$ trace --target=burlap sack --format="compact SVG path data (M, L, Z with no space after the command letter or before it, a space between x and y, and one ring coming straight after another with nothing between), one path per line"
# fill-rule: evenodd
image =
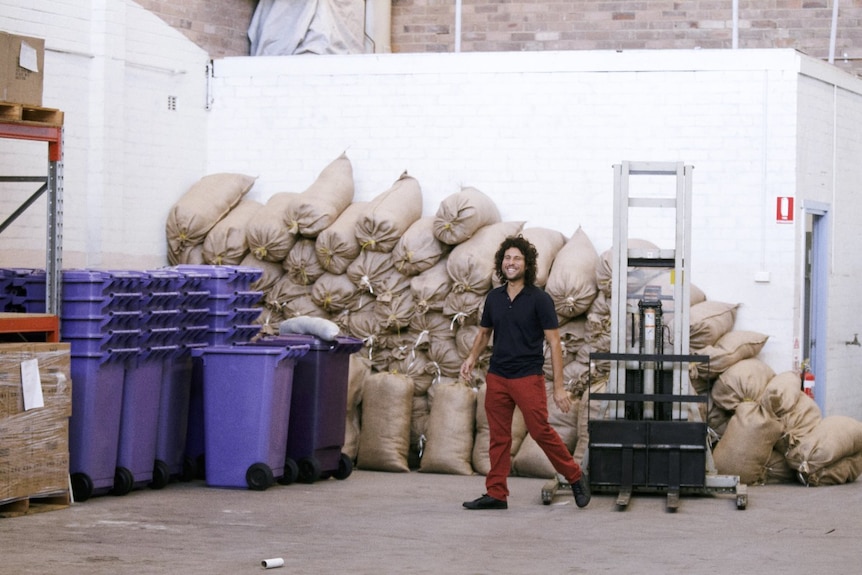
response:
M606 377L594 380L584 392L577 406L577 438L573 454L574 459L579 465L583 465L583 460L589 444L589 433L588 422L592 419L597 419L606 415L601 412L602 402L597 400L590 401L590 393L605 393L608 381Z
M452 282L446 267L446 258L442 257L436 264L414 276L410 280L410 290L415 302L417 314L424 314L430 311L442 311L446 297L452 288Z
M396 269L402 273L411 277L427 270L439 262L449 250L449 246L439 241L433 234L434 217L427 216L416 220L404 233L398 240L392 250L393 261Z
M284 260L282 264L284 269L294 282L301 285L312 285L325 271L318 260L315 249L315 242L313 239L301 237L296 243L293 248Z
M730 419L720 440L713 450L713 455L716 469L719 474L738 475L742 483L753 485L766 483L767 475L767 466L775 444L782 432L781 422L766 412L757 401L743 401L737 405L734 414Z
M414 314L410 320L409 329L413 336L413 347L417 349L423 349L428 350L432 341L436 339L450 339L453 335L453 331L449 320L440 312L430 312L423 314Z
M768 339L767 335L752 331L740 330L732 330L720 338L715 346L707 346L692 352L702 355L708 355L711 360L707 363L693 363L689 365L691 379L697 378L707 380L711 380L717 377L731 366L745 359L757 357Z
M450 253L447 259L447 270L452 280L454 293L471 292L484 295L492 287L492 277L495 273L495 255L505 237L517 235L521 231L524 222L500 222L488 225L476 231L471 238L456 246Z
M765 478L767 484L789 483L795 481L796 477L796 472L789 465L783 451L777 448L773 448L772 452L765 466Z
M187 245L177 254L170 252L167 253L169 265L175 265L185 264L194 265L206 265L203 258L203 243L193 245Z
M804 483L811 484L815 481L819 483L824 477L823 471L845 459L857 457L862 450L862 422L846 416L832 415L823 418L811 433L801 439L798 444L790 449L786 454L789 465L798 471L800 480ZM846 479L853 482L858 476L858 470L855 465L845 463L840 470L850 472ZM831 481L837 478L837 474L826 472L826 476Z
M393 267L388 272L380 275L377 279L374 287L376 300L383 303L388 303L392 302L397 298L405 295L410 298L412 306L412 296L409 291L410 283L410 278ZM411 308L411 316L413 311Z
M690 348L699 349L716 344L720 338L732 329L735 321L736 311L740 305L708 300L701 303L690 305Z
M261 271L261 276L250 285L250 288L255 291L268 292L283 275L283 269L280 263L257 259L252 253L248 253L239 264L241 266L257 269Z
M719 407L713 403L710 403L707 415L707 420L708 426L719 439L723 435L730 419L734 413Z
M732 365L718 377L711 391L713 402L718 406L729 411L734 411L740 402L759 402L768 384L775 374L771 367L760 360L755 358L748 358L740 361Z
M205 176L189 188L186 192L170 209L166 224L166 233L169 261L182 263L182 254L189 248L203 243L206 236L216 223L225 217L240 201L251 188L257 178L241 174L229 173L218 173Z
M409 291L405 291L388 298L384 301L378 299L378 305L374 308L380 331L385 333L385 331L399 333L407 329L414 314L414 306L412 297Z
M587 321L585 317L578 317L566 321L560 325L559 332L564 356L575 356L577 352L586 342L585 334Z
M362 399L362 388L365 378L369 376L371 372L370 362L358 353L352 353L349 358L348 385L345 436L342 452L354 461L357 455L359 441L361 414L360 406Z
M264 304L269 307L280 310L289 302L299 297L310 295L313 286L297 284L290 275L285 271L282 275L265 294L264 299Z
M382 288L382 283L392 271L396 271L392 262L391 253L363 250L355 260L348 265L346 274L360 290L375 296Z
M400 472L409 472L408 457L410 438L410 422L413 405L413 384L407 376L387 373L372 373L364 379L361 405L362 415L357 460L357 467L369 470Z
M547 380L553 381L554 377L553 372L553 364L551 347L546 344L543 348L544 359L543 368L543 374ZM576 358L576 354L569 353L568 354L564 348L562 352L563 370L570 363L574 362Z
M457 343L453 335L448 338L439 338L431 340L428 352L429 364L429 369L433 369L442 376L456 378L458 377L462 360L458 354Z
M207 264L220 265L238 265L249 251L246 239L246 229L249 221L261 206L259 202L252 200L242 199L224 218L214 225L204 240L202 253L204 260Z
M356 221L368 206L368 202L354 202L341 213L333 224L319 233L315 241L315 247L321 266L327 271L334 274L344 274L349 264L360 254L360 246L355 235Z
M450 292L446 297L443 303L442 313L452 319L453 323L459 326L466 325L477 325L481 317L482 308L487 294L483 294L474 292Z
M576 398L580 398L588 385L589 379L589 366L588 362L580 361L576 355L574 360L566 364L563 369L563 376L564 386L571 395Z
M486 387L483 383L478 389L477 396L476 423L476 431L471 460L474 471L479 474L486 475L490 470L489 448L490 438L486 411L485 406ZM517 453L527 435L527 431L522 412L516 405L513 415L512 424L512 445L510 451L512 457Z
M596 297L597 289L595 272L598 260L598 255L594 246L580 226L573 235L558 252L550 272L545 289L554 302L557 314L564 318L573 318L585 312Z
M611 318L610 301L600 290L591 304L585 313L585 340L595 339L611 332Z
M547 456L532 436L527 435L512 460L512 469L515 475L526 477L532 477L549 479L554 477L556 473ZM546 382L547 405L549 416L549 422L559 435L570 452L574 451L578 438L578 401L572 397L572 409L565 414L557 408L553 398L553 382Z
M300 296L284 303L282 307L282 314L286 320L291 318L303 316L317 317L322 318L329 319L330 314L322 308L316 305L309 294Z
M479 326L461 326L456 331L456 344L459 355L462 359L466 359L470 352L480 329ZM481 351L475 363L475 368L487 371L492 351L492 340L491 339L485 349Z
M433 375L426 370L429 361L425 350L411 348L407 354L390 362L387 370L392 373L398 373L406 375L410 377L414 384L414 396L420 396L425 395L433 382Z
M285 224L287 208L298 194L290 192L281 192L273 195L266 202L255 214L248 223L246 230L246 238L250 252L257 259L270 262L281 262L287 255L295 243L297 238L296 234L290 232Z
M311 287L311 297L314 303L330 313L337 313L354 306L359 296L359 290L356 286L346 275L324 272L314 283Z
M411 354L414 341L412 334L405 330L400 332L382 333L380 337L380 345L387 348L390 352L390 366L389 371L398 373L390 367L399 361L407 359Z
M817 486L836 485L853 482L862 474L862 451L843 458L814 472L803 478L803 482L807 482L809 486Z
M761 398L761 403L766 410L772 413L782 422L783 434L776 446L784 453L798 444L801 439L811 433L820 422L822 418L820 410L815 401L802 391L800 374L793 371L787 371L773 377L768 384Z
M378 334L378 325L375 317L374 308L378 304L373 301L358 310L352 310L347 317L346 323L348 332L354 337L364 340L371 349L375 349L375 344L374 339Z
M499 209L490 197L473 187L464 187L459 191L445 198L439 206L434 218L433 234L438 240L449 245L457 245L471 238L475 232L484 227L501 221Z
M418 181L404 172L390 188L373 199L357 220L355 231L356 238L363 250L389 253L414 222L422 217L422 193Z
M285 222L289 232L309 238L316 238L319 233L332 225L353 200L354 194L354 185L352 165L344 153L323 169L312 184L288 205Z
M475 389L459 381L447 384L437 384L434 388L434 394L426 429L426 441L419 468L420 472L451 474L460 475L472 475L473 471L471 462L474 434L477 394Z

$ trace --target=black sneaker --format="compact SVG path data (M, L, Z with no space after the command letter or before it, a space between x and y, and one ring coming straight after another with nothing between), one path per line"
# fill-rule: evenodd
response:
M576 505L580 508L586 507L589 503L591 499L591 495L589 483L589 480L585 471L583 471L580 479L571 485Z
M464 502L463 507L471 510L494 509L507 509L507 502L503 500L499 500L490 496L487 494L483 494L482 496L472 501Z

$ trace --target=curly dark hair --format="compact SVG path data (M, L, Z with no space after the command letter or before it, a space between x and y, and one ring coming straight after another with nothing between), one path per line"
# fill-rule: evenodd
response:
M495 273L498 279L502 282L506 281L502 268L502 264L505 252L510 248L516 248L523 254L525 261L525 270L524 279L525 285L534 286L537 274L537 269L538 251L532 243L531 243L520 234L516 236L509 236L502 242L495 255Z

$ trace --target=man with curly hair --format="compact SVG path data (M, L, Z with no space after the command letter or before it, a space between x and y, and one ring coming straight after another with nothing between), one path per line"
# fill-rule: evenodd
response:
M515 406L521 410L529 433L548 457L555 470L570 483L577 507L584 507L591 501L588 479L548 420L547 398L543 368L544 361L543 344L546 339L551 351L555 405L566 414L573 406L563 383L562 349L558 322L553 301L547 293L535 284L538 255L535 247L522 235L506 237L495 254L495 272L502 285L490 291L486 297L479 330L468 356L461 366L460 375L468 381L480 352L486 348L493 334L492 354L486 380L485 406L490 434L489 454L491 467L485 481L487 493L474 500L462 503L466 509L506 509L509 492L507 482L511 464L512 422Z

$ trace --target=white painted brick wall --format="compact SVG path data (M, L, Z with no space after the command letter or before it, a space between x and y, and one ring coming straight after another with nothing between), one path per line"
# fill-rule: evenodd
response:
M62 109L65 114L65 183L64 258L65 267L133 267L156 266L166 264L165 222L169 208L204 172L206 147L205 72L207 55L162 21L133 2L96 1L34 2L0 0L0 29L46 38L46 50L43 106ZM46 205L44 197L2 234L3 265L44 266ZM46 173L45 145L0 139L0 170L11 175L38 175ZM7 214L30 192L17 190L0 196L0 205ZM168 111L168 96L176 96L176 111Z
M862 232L855 216L862 211L862 197L859 192L862 179L862 139L858 130L862 122L862 96L811 78L805 78L800 84L800 186L806 190L809 198L830 206L830 220L832 224L828 265L830 276L828 287L827 341L819 343L826 346L829 375L826 381L826 413L855 415L862 404L862 375L859 368L862 363L862 347L846 344L862 331L860 319L859 277L862 272L858 246L862 243Z
M774 195L793 194L796 147L792 134L795 117L795 73L786 72L796 57L790 51L738 55L715 66L716 53L692 52L687 62L654 60L644 67L638 53L626 62L616 53L494 54L472 55L450 68L447 55L394 55L307 60L301 58L216 60L215 104L210 123L209 171L238 170L260 176L252 194L262 201L277 191L303 191L330 160L346 149L354 167L358 200L369 199L386 190L404 169L418 179L423 188L424 214L434 214L441 200L464 185L474 186L494 197L505 219L556 229L570 235L581 225L600 253L610 247L613 222L613 165L623 160L683 161L694 166L692 280L713 299L743 303L738 320L739 329L753 329L771 335L763 356L780 369L791 368L793 292L778 284L754 284L757 271L794 270L793 228L774 224ZM672 221L632 216L630 235L673 247ZM777 303L791 312L774 315L768 302ZM791 245L785 250L768 250L774 242Z

